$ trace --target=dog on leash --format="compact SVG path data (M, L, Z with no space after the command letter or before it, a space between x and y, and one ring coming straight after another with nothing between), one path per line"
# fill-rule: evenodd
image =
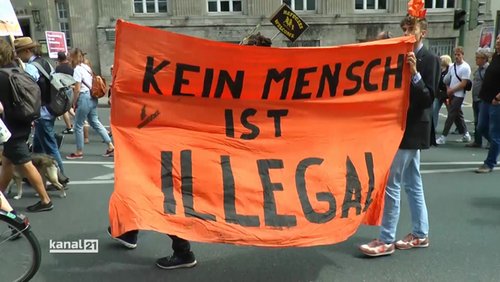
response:
M48 181L61 192L60 198L66 197L65 187L59 182L58 177L58 170L57 164L55 160L52 156L46 154L40 153L32 153L32 162L42 177L42 181L44 185L45 189L47 189L46 183ZM18 167L14 166L13 178L9 184L7 190L7 194L10 194L14 182L17 188L17 195L13 198L17 200L22 199L23 189L22 184L24 176L22 172Z

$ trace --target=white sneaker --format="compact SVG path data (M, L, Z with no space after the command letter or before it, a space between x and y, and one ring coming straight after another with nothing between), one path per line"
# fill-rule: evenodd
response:
M471 141L471 137L469 133L470 132L466 132L463 136L462 138L462 142L463 142L467 143Z
M439 145L447 144L446 143L446 136L442 135L440 137L436 139L436 143Z

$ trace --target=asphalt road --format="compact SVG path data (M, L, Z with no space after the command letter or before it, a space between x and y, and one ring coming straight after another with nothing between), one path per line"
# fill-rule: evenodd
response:
M426 197L430 219L430 247L425 249L397 251L392 256L376 258L365 258L356 247L378 236L378 228L363 226L349 240L336 245L307 248L274 249L215 244L193 243L192 247L199 263L195 268L167 271L155 267L155 259L171 253L170 240L167 236L153 232L142 232L139 237L139 246L134 250L125 250L109 239L106 230L108 223L108 201L113 189L113 159L99 156L105 151L105 146L95 133L91 131L91 143L85 147L85 158L80 161L65 161L65 168L71 179L67 198L61 199L56 191L51 193L55 208L50 212L28 214L34 230L41 244L43 259L41 269L32 281L249 281L500 281L500 248L497 244L500 232L500 169L485 175L474 174L473 170L481 164L486 154L486 149L466 149L462 143L451 142L443 146L424 151L422 155L422 168ZM98 239L98 254L67 254L49 253L50 240L77 240L82 239ZM398 237L406 235L410 230L410 221L406 201L403 197ZM38 200L31 189L27 188L22 199L10 201L20 211ZM67 135L61 152L65 155L75 149L73 135ZM109 109L100 107L99 112L104 124L109 125ZM472 117L471 108L465 107L466 117ZM62 122L57 121L58 130L63 130ZM450 135L450 140L459 139L459 135Z

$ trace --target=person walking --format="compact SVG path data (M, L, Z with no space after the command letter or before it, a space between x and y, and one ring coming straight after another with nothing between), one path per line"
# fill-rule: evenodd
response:
M75 116L75 124L74 124L76 144L76 152L66 156L67 159L82 159L83 157L84 140L83 129L86 118L90 125L101 137L107 145L107 149L103 156L108 157L112 157L114 152L114 146L107 131L98 119L97 110L97 99L92 98L90 94L90 90L92 86L92 71L88 65L84 63L84 53L79 49L77 48L71 52L71 58L74 69L74 78L77 82L74 88L74 99L73 104L76 109Z
M12 102L13 93L8 76L4 73L0 71L0 102L2 105L2 112L5 108L5 114L2 119L11 133L11 137L3 144L2 161L2 168L0 171L0 192L5 191L13 176L14 165L21 170L40 197L40 201L33 205L27 207L27 211L34 212L49 211L53 209L53 205L46 191L40 174L33 164L31 158L31 153L28 147L27 141L31 132L31 121L19 121L9 115L17 109L13 109ZM8 42L0 38L0 68L13 68L17 67L14 61L14 51Z
M379 256L393 254L396 248L403 250L414 248L429 247L429 229L428 216L420 170L420 150L429 148L432 123L432 106L438 87L440 68L439 58L423 46L423 40L427 35L428 24L424 12L414 11L402 20L400 25L405 36L415 35L414 51L407 54L407 62L411 71L410 102L408 110L404 135L398 150L392 163L385 192L385 202L380 233L378 238L359 247L360 251L367 256ZM396 241L396 231L400 213L400 205L401 189L403 185L407 194L411 214L412 228L411 232L402 239Z
M480 102L479 93L481 89L485 74L486 70L490 64L488 62L489 58L489 48L479 48L476 52L475 57L477 68L473 75L472 95L473 99L474 129L474 141L465 145L466 147L477 148L482 148L482 135L478 129L478 119L480 108Z
M57 65L55 69L56 74L57 73L62 73L67 74L73 76L74 72L73 68L67 58L66 52L57 52ZM63 119L66 126L66 127L62 132L62 134L72 134L74 133L73 126L71 121L71 117L73 109L71 108L69 111L63 114Z
M463 59L464 55L464 48L459 46L454 49L455 63L450 68L444 79L445 84L448 84L447 93L449 97L448 115L441 136L436 141L437 144L441 145L446 143L446 140L453 123L456 122L458 131L462 136L461 142L471 142L471 137L466 126L462 109L461 109L466 93L466 87L467 83L470 83L470 79L471 69L468 63Z
M478 129L482 134L490 143L487 156L483 164L475 171L478 173L488 173L492 171L497 162L500 151L500 67L500 34L496 37L495 50L490 64L484 75L483 83L479 95L481 100L479 114Z
M44 75L41 69L48 74L52 73L52 68L50 64L38 54L37 48L38 44L29 37L22 37L14 40L14 45L19 58L24 62L32 65L37 68L39 78L37 82L40 88L42 97L42 105L39 119L34 122L34 127L35 129L33 141L33 152L38 153L45 153L55 158L60 171L61 180L65 179L62 184L66 185L69 180L65 175L64 167L59 150L59 143L56 138L56 134L54 130L55 122L56 117L48 110L47 106L50 102L51 96L51 88L50 79Z

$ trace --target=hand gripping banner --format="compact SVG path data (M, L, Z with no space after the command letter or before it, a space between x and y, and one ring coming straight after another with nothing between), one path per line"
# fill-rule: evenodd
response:
M361 223L376 224L380 221L383 193L389 168L403 135L407 109L410 78L405 55L412 49L414 37L405 37L353 45L313 48L274 48L238 45L212 41L140 26L119 20L117 24L111 120L115 146L115 188L110 200L109 213L114 237L132 229L152 230L178 236L189 240L273 247L325 245L341 242L354 234Z

